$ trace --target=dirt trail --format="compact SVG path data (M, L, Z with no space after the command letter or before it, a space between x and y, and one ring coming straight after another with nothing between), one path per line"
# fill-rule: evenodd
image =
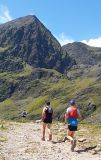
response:
M46 141L41 141L41 124L33 123L10 123L9 128L7 131L0 131L0 135L2 136L6 136L7 140L4 142L0 142L0 160L101 160L101 159L100 155L93 155L90 153L82 151L79 154L78 149L76 146L75 152L71 152L70 149L70 142L54 143L47 141L47 138ZM53 141L56 141L56 139L53 135Z

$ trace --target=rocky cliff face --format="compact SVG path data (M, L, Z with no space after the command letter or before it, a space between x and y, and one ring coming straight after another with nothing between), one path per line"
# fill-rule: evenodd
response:
M65 45L62 47L64 52L68 53L71 58L75 60L76 64L77 65L74 65L71 69L67 71L67 77L74 79L77 77L81 77L83 74L83 77L97 77L101 75L101 48L99 47L91 47L87 45L80 42L76 42L72 43Z
M100 48L96 47L92 47L88 46L87 45L80 42L76 42L72 43L65 45L62 47L65 53L66 51L69 55L71 57L74 59L75 59L77 65L81 65L82 64L87 66L88 65L94 65L98 64L101 60L101 48L99 47Z
M12 71L17 70L21 70L26 62L28 64L36 68L38 67L43 68L52 68L57 70L63 73L65 69L74 64L74 61L67 55L69 54L63 54L62 48L61 47L59 43L53 36L49 30L45 28L45 26L34 16L26 16L1 25L0 26L0 70L4 71L5 70Z

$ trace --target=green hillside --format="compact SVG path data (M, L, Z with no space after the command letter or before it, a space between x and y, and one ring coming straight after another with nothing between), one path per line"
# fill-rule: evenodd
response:
M13 83L13 85L17 86L11 96L2 102L0 104L0 117L6 119L13 119L17 120L21 118L21 112L25 109L28 113L27 119L40 119L43 106L45 105L45 101L50 100L52 105L55 112L55 118L58 119L63 120L64 114L66 108L69 104L68 102L68 98L75 98L75 99L80 110L84 118L91 116L91 114L95 115L101 113L101 111L100 104L101 106L100 96L101 84L97 82L98 78L93 77L89 78L86 77L82 79L83 78L78 78L74 80L69 80L65 78L59 73L53 70L53 72L49 70L45 69L43 69L47 74L47 76L39 79L32 79L30 74L34 72L33 71L28 65L23 72L15 73L10 74L12 73L7 74L2 73L2 77L3 81L5 78L6 82ZM52 77L48 77L49 72L53 73ZM89 105L89 101L91 104L93 105ZM96 106L96 108L93 107ZM29 80L30 77L30 82Z

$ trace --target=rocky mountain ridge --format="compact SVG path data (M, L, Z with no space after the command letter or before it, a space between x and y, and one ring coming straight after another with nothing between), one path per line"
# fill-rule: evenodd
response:
M97 77L101 75L101 48L99 47L91 47L87 45L80 42L75 42L73 43L72 43L65 45L62 47L64 52L68 53L71 58L75 60L76 64L76 66L75 64L72 68L71 67L69 71L67 71L67 77L69 78L73 78L71 79L83 76L90 77L90 76L93 77Z
M26 16L1 25L0 26L0 49L1 47L0 54L0 67L1 71L8 70L8 71L21 70L24 66L25 63L29 64L35 68L40 67L40 68L55 69L58 71L63 73L67 67L68 67L72 64L74 64L74 61L67 55L69 54L63 54L62 49L59 43L51 33L37 18L36 16Z
M65 53L66 51L69 55L71 57L76 60L76 64L80 65L83 64L81 65L86 65L90 66L97 65L100 61L101 63L101 48L99 47L91 47L83 43L79 42L72 42L74 43L70 43L66 45L65 45L62 47Z

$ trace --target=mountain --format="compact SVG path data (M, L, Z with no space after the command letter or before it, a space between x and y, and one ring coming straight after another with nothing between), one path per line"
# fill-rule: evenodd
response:
M82 43L76 42L61 47L59 43L49 30L40 22L36 16L26 16L0 25L0 118L8 119L12 119L20 120L22 110L27 110L28 114L28 119L37 119L41 118L41 114L43 106L47 100L51 101L51 105L52 105L55 112L55 118L63 120L64 118L65 111L68 105L68 100L72 98L76 99L77 104L84 119L94 123L100 124L101 110L100 108L101 104L100 98L101 94L101 55L101 48L96 48L88 46ZM95 122L94 118L97 119Z
M66 45L62 46L64 53L68 53L71 58L75 60L76 64L77 65L73 65L73 68L72 66L68 72L67 70L67 77L69 78L76 79L74 78L83 76L90 77L95 77L101 74L101 48L99 47L91 47L87 45L80 42L73 42L75 43L70 43Z
M74 59L76 63L76 65L74 65L65 73L67 78L75 85L75 89L76 95L75 94L76 99L80 102L79 105L82 109L80 110L83 110L82 114L83 116L88 115L92 115L90 116L86 116L89 117L85 119L85 122L95 123L99 124L101 123L100 118L101 120L101 106L100 108L101 102L100 98L101 94L101 91L100 93L101 87L101 48L99 47L92 47L87 45L80 42L73 42L75 43L70 43L62 47L64 52L64 53L68 53L70 57ZM92 114L91 112L93 112L93 116ZM73 89L72 92L74 91Z
M18 111L17 112L17 118L18 116L18 112L24 107L36 98L41 96L42 97L41 103L50 97L54 96L55 90L51 91L50 89L54 84L56 85L59 81L59 80L63 78L63 74L67 68L70 68L76 62L67 55L69 54L64 54L61 47L59 43L56 39L46 27L40 22L36 16L25 16L6 23L0 25L0 97L1 107L0 109L2 117L10 119L15 117L14 112ZM30 96L32 98L29 102ZM23 99L24 103L20 101ZM28 107L28 111L29 109L31 107ZM25 100L28 99L28 102Z
M19 18L17 19L4 24L0 25L0 70L3 71L12 71L19 70L23 69L23 68L26 63L34 67L35 68L39 67L42 68L46 68L50 69L51 68L55 69L60 72L63 73L67 67L68 68L74 61L67 55L69 54L63 54L62 49L59 43L47 28L40 22L36 16L27 16L25 17Z
M101 48L99 47L91 47L87 45L80 42L73 42L75 43L70 43L66 45L65 45L62 47L65 53L66 51L69 55L71 57L76 60L76 64L81 65L79 64L88 65L95 65L99 63L100 61L101 63Z

